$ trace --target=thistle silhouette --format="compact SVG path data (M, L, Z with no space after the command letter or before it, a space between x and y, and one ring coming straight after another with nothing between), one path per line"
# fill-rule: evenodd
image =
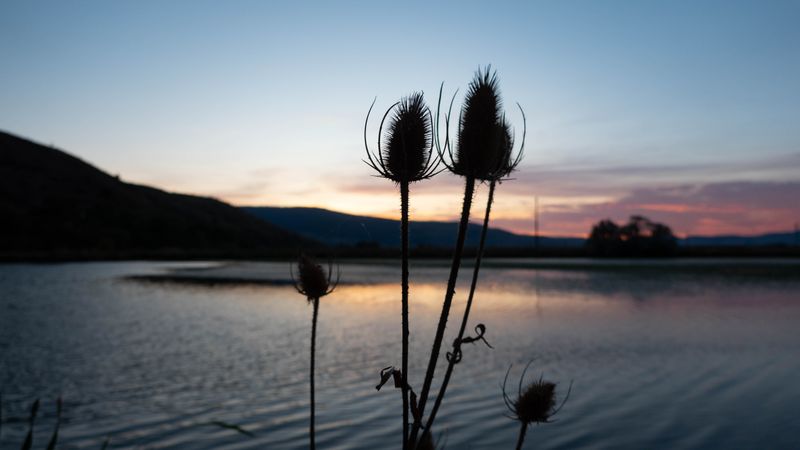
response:
M569 397L571 390L571 384L564 399L558 407L556 407L556 385L550 381L545 381L540 377L538 381L528 384L523 390L523 384L526 372L532 361L527 364L520 377L516 399L512 399L506 392L507 380L512 366L509 367L503 382L503 399L511 414L509 417L520 422L520 429L516 446L517 450L521 450L526 434L529 424L549 423L552 417L559 412Z
M432 126L432 114L429 108L425 105L422 93L414 93L391 106L382 118L378 134L377 153L373 153L367 141L367 126L374 103L370 106L365 122L364 133L364 142L368 160L364 161L381 176L398 183L401 200L401 274L402 356L401 380L403 419L403 450L408 448L409 408L408 359L409 320L408 316L409 240L408 232L409 184L429 178L436 174L440 161L438 154L433 151ZM381 141L385 119L392 114L383 146Z
M462 359L461 344L474 342L481 340L491 348L484 337L485 325L479 324L475 327L476 337L464 337L475 293L482 260L496 185L516 169L522 159L526 132L524 111L520 108L523 119L523 138L519 149L514 154L514 137L509 125L503 117L499 125L503 134L503 144L498 155L497 164L489 181L489 190L477 253L476 254L469 294L458 334L453 342L451 351L446 354L448 365L442 383L428 418L423 434L423 438L429 433L442 402L455 367Z
M314 381L315 371L315 350L316 330L320 298L333 292L339 283L339 274L338 269L336 279L333 279L333 272L331 263L326 271L310 257L301 254L296 265L298 273L296 279L293 270L292 275L296 290L307 298L308 302L313 305L312 330L310 345L310 421L309 425L310 439L310 449L315 449L315 385Z
M445 135L444 144L440 146L439 113L438 108L434 141L443 163L450 171L465 178L465 184L461 215L446 293L418 405L418 414L411 431L410 442L416 442L435 371L456 285L476 182L490 182L490 202L493 201L493 184L512 171L521 160L521 150L516 157L512 157L513 137L503 115L496 75L488 65L484 70L479 69L469 86L459 117L456 147L451 144L449 133L452 105L455 95L445 116ZM460 343L463 337L463 325L458 340L459 344L455 351L460 361ZM489 202L484 223L484 230L488 229ZM435 412L428 420L427 431L435 417ZM485 241L485 230L482 234L482 241ZM441 107L441 91L439 101ZM438 397L443 397L444 391Z
M432 114L429 108L425 105L423 93L417 92L405 97L388 108L381 120L378 134L377 153L370 149L367 136L367 125L376 100L374 100L367 113L364 130L364 141L367 158L365 162L382 176L399 184L415 182L429 178L436 174L440 161L437 154L433 150L432 127ZM387 117L393 113L385 136L383 136L384 126ZM382 145L382 136L389 142Z

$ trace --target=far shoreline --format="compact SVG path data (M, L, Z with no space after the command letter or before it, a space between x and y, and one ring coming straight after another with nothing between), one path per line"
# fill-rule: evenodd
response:
M401 255L399 249L366 247L318 247L316 248L278 249L270 251L263 251L203 249L156 249L132 250L64 249L49 251L38 250L28 251L0 252L0 263L45 263L107 261L205 261L212 260L235 261L291 261L302 253L340 260L363 259L367 260L396 259ZM487 248L483 256L489 260L501 258L510 259L575 259L618 260L648 260L731 258L735 259L766 258L800 258L800 247L782 246L758 247L679 247L672 256L653 256L645 255L613 257L594 257L585 247L562 248ZM450 259L452 250L448 248L419 247L411 249L411 257L420 260ZM464 248L465 261L475 256L475 248Z

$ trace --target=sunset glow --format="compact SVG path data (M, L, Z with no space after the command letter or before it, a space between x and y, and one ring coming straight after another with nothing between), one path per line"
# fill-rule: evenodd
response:
M179 192L215 197L236 205L311 206L387 218L398 218L397 187L374 176L364 163L363 128L368 105L377 97L375 111L382 111L402 96L421 89L433 108L443 80L445 100L455 93L456 114L467 82L478 67L491 63L497 70L508 117L519 140L524 126L514 103L522 105L527 117L526 156L517 173L499 187L493 225L519 233L533 234L534 198L539 197L542 234L583 237L600 218L622 221L636 213L670 225L678 235L749 234L792 230L800 218L800 60L798 54L800 7L796 2L648 5L630 2L537 4L511 1L492 8L465 7L458 3L376 5L360 2L309 6L244 2L228 8L213 4L74 4L52 3L47 8L20 1L0 4L0 52L5 60L0 98L0 129L70 152L125 180ZM443 172L433 180L412 185L411 220L454 220L459 212L462 180ZM374 146L378 120L369 123L368 136ZM410 22L420 33L394 33Z

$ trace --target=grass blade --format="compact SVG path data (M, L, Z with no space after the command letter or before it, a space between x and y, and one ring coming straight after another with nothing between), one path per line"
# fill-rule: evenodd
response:
M56 423L54 431L52 436L46 448L48 450L54 450L57 442L60 425L62 409L62 400L60 396L56 401L57 410Z
M39 399L36 399L31 406L31 410L29 420L29 430L25 440L22 445L21 450L30 450L32 446L33 433L33 429L36 416L38 411L39 405Z

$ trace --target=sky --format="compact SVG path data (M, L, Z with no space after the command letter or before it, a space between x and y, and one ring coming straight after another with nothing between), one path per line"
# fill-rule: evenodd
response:
M492 224L520 233L533 234L534 198L539 198L542 234L582 236L601 218L623 221L637 213L671 226L677 235L748 234L792 230L800 218L800 13L800 1L688 1L350 2L214 1L40 2L1 0L0 11L0 130L60 148L126 181L151 185L170 191L212 196L237 205L311 206L390 218L399 216L398 187L374 174L364 163L363 122L373 98L381 113L399 98L421 90L434 111L441 82L445 97L456 95L456 111L476 70L489 64L497 71L505 108L519 139L524 124L515 102L525 109L527 135L524 160L512 179L498 186ZM463 179L444 173L411 187L411 220L452 220L459 215ZM367 129L373 148L377 139L377 119ZM480 188L475 205L484 205L486 186Z

